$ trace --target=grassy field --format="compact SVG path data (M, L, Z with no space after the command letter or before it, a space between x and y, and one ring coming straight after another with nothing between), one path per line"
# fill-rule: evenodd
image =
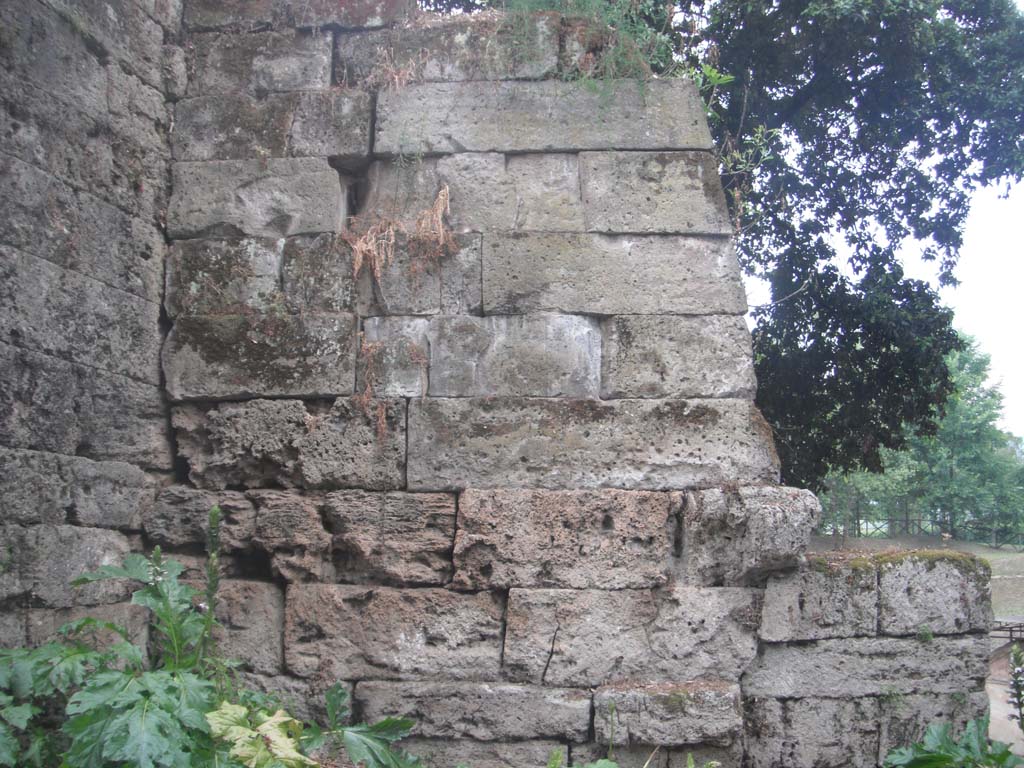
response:
M997 549L976 543L950 541L948 548L970 553L987 560L993 569L992 589L993 607L996 618L1000 620L1019 619L1024 621L1024 554L1008 547ZM895 539L848 539L846 549L853 550L879 551L889 549L915 549L919 548L938 549L945 547L940 539L929 537L906 537ZM835 548L836 541L829 537L816 537L811 544L811 551L823 551Z

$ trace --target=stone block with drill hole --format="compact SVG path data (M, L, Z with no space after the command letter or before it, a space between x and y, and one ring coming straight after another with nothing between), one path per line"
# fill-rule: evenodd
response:
M372 490L398 489L404 485L405 441L405 402L384 399L365 406L351 398L337 398L330 406L293 400L261 400L205 406L179 406L172 410L172 423L177 435L179 454L189 461L191 481L201 488L219 489L232 486L259 487L269 485L327 489L357 487Z
M469 738L481 741L517 741L529 739L554 739L580 743L587 739L591 716L591 695L584 690L518 685L503 683L441 682L372 682L357 683L354 699L366 720L372 722L387 716L409 717L417 721L412 736L450 739Z
M188 86L188 95L192 97L241 93L256 96L285 92L326 89L331 86L331 35L283 30L241 34L194 34L190 36L189 66L192 72ZM228 6L214 1L210 5ZM250 2L245 4L251 7L258 4Z
M760 611L760 592L754 589L673 587L663 590L575 590L513 589L510 593L504 657L505 671L512 680L537 684L591 686L630 680L681 680L714 677L736 681L757 654L756 630Z
M209 524L209 511L214 506L218 506L222 512L220 532L222 547L225 552L235 552L249 549L255 532L255 510L251 502L240 492L230 491L211 492L182 485L172 485L161 490L154 505L143 515L143 529L149 541L162 547L176 549L181 548L194 549L205 546Z
M985 561L964 553L937 550L880 555L874 558L878 567L879 633L886 635L943 635L967 633L989 633L993 620L990 590L991 569Z
M692 744L709 744L727 746L741 735L743 726L740 690L738 683L714 680L702 680L691 682L667 682L642 685L627 683L599 688L594 693L595 738L603 742L614 738L616 743L673 746Z
M793 574L772 576L767 582L760 634L768 642L802 641L844 637L873 636L877 633L878 609L877 573L874 565L867 559L831 564L818 555L809 559L809 567Z
M524 587L552 587L614 589L650 587L666 583L670 569L675 521L668 493L618 490L548 491L526 489L470 490L461 493L454 556L455 569L454 586L465 589Z
M430 18L420 25L368 33L338 34L335 43L335 74L337 82L358 85L382 86L399 79L414 82L539 79L555 75L558 64L560 18L555 14L538 14L511 18L496 16L479 17L465 16Z
M583 152L579 158L580 180L587 231L612 233L643 232L730 235L732 231L716 160L711 152Z
M685 528L681 575L690 583L708 585L762 585L771 573L795 569L820 516L820 504L811 492L794 488L766 485L741 485L732 487L687 492L681 495Z
M287 669L300 677L325 675L333 679L414 679L433 678L495 680L500 677L502 634L503 598L493 593L460 594L444 589L397 589L386 587L302 584L288 587L285 640Z
M384 155L415 154L447 154L463 152L551 152L608 149L660 150L711 149L711 138L694 83L684 78L644 82L622 80L605 82L601 88L594 88L581 81L422 83L380 93L374 151ZM580 115L597 115L596 119L580 121Z
M831 639L796 645L765 645L763 652L743 676L743 688L745 696L766 696L778 698L832 697L838 694L848 697L894 695L953 693L982 687L988 671L989 640L985 635L953 637L937 637L929 641L906 638L865 638Z
M258 236L272 237L340 231L346 212L346 201L341 179L325 158L271 158L259 160L231 160L196 162L178 162L173 165L173 192L168 213L168 234L173 238Z
M641 490L655 490L730 482L774 482L777 478L777 461L767 424L750 401L724 399L676 401L621 400L609 401L532 398L427 398L409 403L408 488L427 491L524 486L555 489L613 487Z
M735 254L727 239L667 236L616 236L562 233L510 233L485 237L483 247L483 303L486 314L516 314L543 311L605 315L657 315L744 314L747 307Z
M168 395L174 401L273 396L325 397L352 394L355 381L355 355L358 319L352 314L277 313L178 317L163 347L163 367Z
M742 317L734 315L683 316L630 315L609 318L602 321L602 398L665 397L680 398L695 397L753 397L756 389L750 333Z

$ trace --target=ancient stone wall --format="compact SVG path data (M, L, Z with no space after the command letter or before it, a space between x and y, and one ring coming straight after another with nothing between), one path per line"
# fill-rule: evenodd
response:
M418 16L401 0L187 0L180 29L171 10L125 0L114 17L49 0L3 9L18 30L45 31L2 46L17 85L5 107L3 192L5 277L0 317L12 318L2 346L15 359L0 372L3 524L14 566L1 575L4 642L42 637L31 617L45 614L49 630L67 613L120 599L123 593L71 595L64 574L136 547L157 545L196 565L210 505L224 509L223 645L252 686L284 692L305 715L328 683L345 681L358 718L408 714L419 722L408 748L439 765L542 766L553 748L577 765L606 753L611 738L622 764L683 768L687 753L728 766L868 766L940 715L963 721L984 706L988 575L972 561L947 556L826 563L802 558L819 510L813 494L780 486L771 433L756 408L745 299L702 105L691 83L680 80L598 83L572 79L600 50L601 35L558 15L440 20ZM63 60L37 54L55 38L70 52Z

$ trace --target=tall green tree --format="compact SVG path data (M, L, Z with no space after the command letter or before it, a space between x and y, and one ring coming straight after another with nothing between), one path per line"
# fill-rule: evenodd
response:
M755 309L754 349L759 382L757 402L774 428L786 482L818 489L828 471L881 467L881 448L900 448L911 433L932 434L953 387L945 357L958 346L951 315L929 284L905 277L898 254L906 247L934 262L941 283L952 283L972 191L979 186L1022 179L1024 165L1024 19L1011 0L509 0L421 0L432 10L474 10L489 4L515 8L543 6L601 19L628 17L625 32L637 20L668 36L677 63L730 74L734 80L706 89L741 261L748 273L765 279L771 287L773 303ZM650 61L654 70L673 66L659 51Z

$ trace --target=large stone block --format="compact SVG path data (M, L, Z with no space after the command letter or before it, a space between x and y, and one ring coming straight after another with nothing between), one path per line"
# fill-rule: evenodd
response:
M0 343L0 443L10 447L75 455L100 461L122 461L148 468L170 470L172 462L166 428L166 411L161 390L155 386Z
M830 565L824 559L810 558L810 568L791 575L771 577L767 583L760 633L763 640L771 642L801 641L843 637L874 636L877 632L878 608L877 576L874 566L869 562Z
M289 0L197 0L186 4L184 21L191 30L227 28L243 31L262 29L271 26L321 27L327 25L348 29L359 28L378 28L408 19L416 7L414 0L346 0L340 3L336 0L305 0L301 3L294 3Z
M280 237L290 235L340 231L346 212L345 194L338 174L323 158L271 158L262 160L235 160L175 163L173 167L173 193L168 213L168 234L173 238L209 236L241 236Z
M325 527L316 496L309 496L287 491L249 491L246 496L256 504L256 528L253 545L270 555L272 574L288 582L331 581L334 576L330 561L331 537Z
M878 699L864 698L850 700L819 698L788 700L748 698L745 702L746 757L751 768L776 768L782 765L794 768L874 768L878 763L880 713ZM844 695L849 692L836 691Z
M68 623L86 618L93 618L100 621L113 623L126 630L133 643L145 650L148 645L150 612L144 608L126 603L104 604L51 609L29 609L26 614L27 643L31 646L36 646L49 642L66 642L66 637L60 636L60 629ZM105 629L87 630L82 640L99 647L106 647L123 639L119 634Z
M215 633L218 650L224 657L240 661L243 669L265 675L277 675L283 671L283 637L285 609L285 596L277 585L264 582L236 580L223 580L220 584L215 615L221 626Z
M736 681L757 653L756 631L760 607L760 592L737 587L712 589L673 587L663 592L648 590L511 590L509 601L504 659L506 674L516 681L559 685L590 686L619 681L664 679L676 681L710 677Z
M354 282L350 247L339 235L324 234L317 236L302 236L274 239L210 240L187 240L174 242L168 251L167 286L164 302L167 313L173 318L182 315L235 315L289 311L336 313L351 311L354 307Z
M373 117L373 104L371 95L363 91L334 88L326 92L308 92L300 94L295 110L288 141L288 153L295 157L309 156L330 157L334 160L349 163L359 163L369 158Z
M16 249L0 245L0 326L5 329L0 341L155 385L160 383L158 360L162 341L159 325L159 305L124 292Z
M335 39L335 74L338 82L374 86L386 85L386 73L393 72L416 82L523 79L542 79L555 74L558 64L560 18L555 14L539 14L527 17L506 18L461 16L431 19L418 25L370 33L340 34Z
M716 162L711 152L585 152L580 155L580 179L587 230L612 233L649 232L730 235L732 230Z
M691 316L651 316L632 315L609 318L602 322L601 398L662 397L680 398L695 397L734 397L753 398L756 389L750 333L742 317L733 315Z
M337 398L331 407L293 400L259 400L208 407L183 406L173 409L172 422L177 434L179 454L189 462L191 480L199 487L218 489L238 485L258 487L270 484L288 487L325 488L360 487L373 490L397 489L403 485L405 452L405 404L399 401L378 401L365 410L351 398Z
M970 555L939 550L875 557L878 568L879 632L886 635L957 634L968 632L988 633L993 619L989 582L991 571L987 563Z
M42 452L0 448L0 506L4 511L4 521L22 524L45 523L57 524L69 522L85 526L133 530L140 528L144 514L151 508L156 491L153 482L136 466L122 462L98 462L79 457L71 457Z
M401 589L338 585L294 585L289 588L287 603L286 660L289 671L303 678L322 674L333 679L415 679L430 678L491 680L499 678L501 660L503 599L491 593L460 594L441 589Z
M811 534L820 516L820 504L810 491L772 485L733 486L688 492L679 499L683 505L684 535L681 571L689 583L708 585L762 585L770 574L795 568L808 543Z
M465 739L436 739L410 738L398 743L401 748L422 759L426 765L441 768L445 766L472 766L476 768L517 768L547 765L552 754L557 753L561 758L561 765L568 765L568 750L566 745L555 741L530 741L503 743L499 742L482 742Z
M456 513L455 496L445 494L372 493L354 490L329 493L322 500L322 517L333 537L332 545L336 578L340 581L442 585L449 581L452 569L451 562L452 543L455 533Z
M554 739L582 742L586 740L590 722L591 698L588 691L515 685L499 683L430 682L359 682L354 697L365 719L370 722L386 716L410 717L417 723L412 735L430 738L468 738L484 741L539 739Z
M589 318L559 315L498 317L481 318L463 315L430 318L382 317L367 319L364 324L364 346L361 364L363 381L368 370L374 374L373 390L384 396L484 397L489 396L597 397L600 374L600 333L596 322Z
M179 317L168 336L163 351L163 367L168 395L173 400L210 399L274 396L321 397L353 394L355 381L355 351L358 320L353 314L262 314Z
M192 72L188 86L188 95L193 97L241 92L256 96L284 92L325 89L331 86L331 35L317 33L282 31L235 35L195 34L188 39L191 45L189 66ZM229 4L216 0L211 0L209 9L195 8L200 3L190 2L190 15L214 11L213 6L221 6L227 14ZM241 7L256 7L258 2L237 3Z
M982 687L988 668L989 641L986 636L963 636L959 637L939 637L929 641L899 638L861 638L821 640L810 644L765 646L762 654L743 676L744 696L769 696L779 698L900 695L920 693L955 693Z
M78 577L106 565L119 565L130 550L129 539L116 531L65 525L39 525L26 529L22 549L14 554L14 561L19 566L22 583L27 590L30 603L35 606L54 608L65 608L122 602L138 586L121 579L95 582L79 588L72 587L71 582Z
M629 683L599 688L594 694L595 736L600 741L614 740L618 743L674 746L707 743L726 747L741 734L743 722L740 710L740 688L736 683L713 680L683 683L669 682L636 686Z
M679 79L644 82L634 81L609 81L603 89L594 89L579 81L424 83L381 92L378 105L375 151L381 154L443 154L466 152L573 151L607 149L668 150L679 149L711 149L711 141L702 105L692 81ZM580 120L580 115L600 115L596 120Z
M182 548L193 549L206 545L210 508L218 506L222 513L220 533L222 546L227 553L250 549L255 532L255 510L251 502L240 492L226 491L214 493L181 485L173 485L161 490L154 505L143 515L143 529L149 542L173 549Z
M689 768L688 759L692 757L697 768L741 768L743 759L743 746L738 739L734 744L724 747L703 744L667 748L659 746L641 745L623 746L617 743L613 746L613 761L622 768ZM583 766L601 759L607 758L609 747L608 743L595 743L584 745L572 745L573 766Z
M901 696L897 695L884 696L879 699L880 711L880 740L878 758L879 765L892 749L906 746L922 739L928 726L934 723L948 723L956 737L960 736L968 722L989 715L989 698L984 690L967 693Z
M460 497L458 530L454 541L455 587L469 589L523 587L552 587L618 589L650 587L667 583L673 546L674 520L668 493L613 490L589 491L546 491L522 489L503 489L490 491L466 490Z
M328 687L338 684L346 695L346 702L351 700L353 684L345 681L326 681L319 679L301 679L286 675L263 675L242 670L238 672L239 683L248 689L270 695L281 704L288 713L307 722L326 723L326 707L325 692ZM351 721L351 716L342 717L343 724Z
M747 311L746 301L735 255L728 239L666 236L616 236L554 233L542 234L513 233L485 237L483 252L483 303L486 314L514 314L547 311L606 315L741 314Z
M160 301L164 247L163 235L153 226L132 218L116 207L85 192L76 192L62 182L15 158L0 153L0 204L6 214L0 218L0 238L5 244L64 268L89 276L111 287L157 303Z
M408 487L412 490L443 490L524 485L545 488L573 488L613 487L655 490L721 483L773 482L777 476L777 461L768 427L750 402L738 400L652 401L638 400L603 401L518 398L430 398L409 403Z

